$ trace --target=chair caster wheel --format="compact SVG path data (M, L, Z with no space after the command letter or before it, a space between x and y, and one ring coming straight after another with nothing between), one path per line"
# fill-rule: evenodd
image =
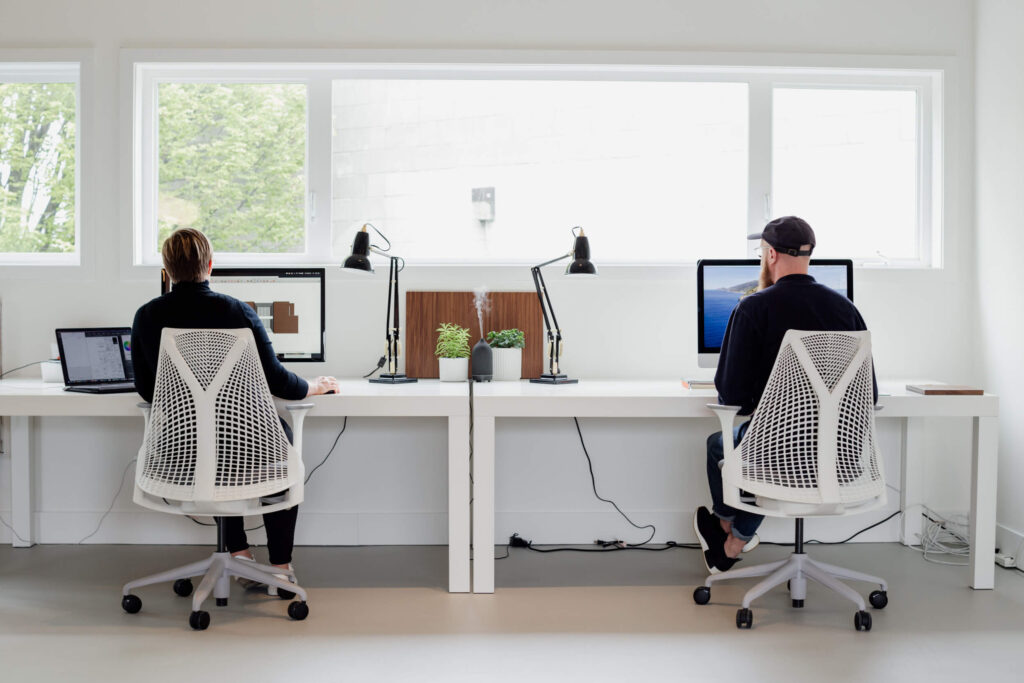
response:
M289 616L294 620L299 621L304 620L308 616L309 610L308 606L305 601L294 601L289 604L287 611Z
M204 611L192 611L189 617L189 624L192 629L197 630L203 630L207 629L210 623L210 616L208 612Z
M129 594L122 597L121 605L124 611L130 614L134 614L140 611L142 606L142 602L140 598L134 595Z
M284 589L278 588L277 595L282 600L290 600L294 598L296 594L294 592L288 591Z
M737 611L736 620L737 628L744 629L748 629L752 628L752 611L748 608L742 608Z
M802 599L793 599L792 602L792 607L795 608L803 608L804 606L804 600Z
M174 582L173 587L174 592L179 596L184 597L190 596L193 591L193 585L191 579L179 579Z
M854 624L857 631L870 631L872 624L871 614L866 611L859 611L855 613L854 620Z
M886 607L888 603L887 591L879 590L872 591L869 596L869 601L872 607L878 609L882 609Z
M706 605L710 600L711 595L710 588L705 586L699 586L694 590L693 595L694 602L698 605Z

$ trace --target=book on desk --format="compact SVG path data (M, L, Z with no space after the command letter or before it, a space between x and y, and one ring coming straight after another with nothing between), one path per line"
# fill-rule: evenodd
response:
M940 384L909 384L905 386L908 391L925 395L983 395L984 391L979 388L962 385Z

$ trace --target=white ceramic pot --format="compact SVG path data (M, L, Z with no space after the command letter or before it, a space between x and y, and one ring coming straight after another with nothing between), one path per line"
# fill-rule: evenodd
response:
M469 358L438 358L439 370L439 377L441 382L464 382L468 380L469 362Z
M522 349L518 348L492 348L493 358L493 380L498 381L516 381L521 379L522 361Z

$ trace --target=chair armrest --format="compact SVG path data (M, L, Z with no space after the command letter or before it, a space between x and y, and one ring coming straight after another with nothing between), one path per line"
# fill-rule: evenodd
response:
M741 409L741 406L733 406L718 404L706 404L706 406L716 414L720 421L723 437L728 434L732 434L735 423L735 419Z
M148 431L152 404L151 403L145 402L139 402L135 405L141 410L144 418L144 429Z
M311 409L315 407L315 403L285 403L277 399L275 402L279 415L287 421L291 427L294 441L293 445L301 455L302 449L302 435L304 420L307 412Z

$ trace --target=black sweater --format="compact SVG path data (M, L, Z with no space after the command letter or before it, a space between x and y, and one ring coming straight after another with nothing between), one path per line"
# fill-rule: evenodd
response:
M796 274L783 277L773 285L742 299L732 313L723 339L715 381L721 404L741 406L740 414L749 415L754 411L766 385L785 334L790 329L812 331L861 331L867 328L859 312L850 300L829 287L818 283L809 275ZM874 400L877 404L877 380L874 384Z
M151 301L139 308L134 319L132 331L132 351L136 390L148 402L152 401L158 360L161 333L164 327L190 329L228 329L251 328L270 390L273 395L283 399L296 400L304 398L308 391L307 382L288 370L278 361L262 322L250 306L229 296L212 291L208 283L181 282L173 285L172 291Z

